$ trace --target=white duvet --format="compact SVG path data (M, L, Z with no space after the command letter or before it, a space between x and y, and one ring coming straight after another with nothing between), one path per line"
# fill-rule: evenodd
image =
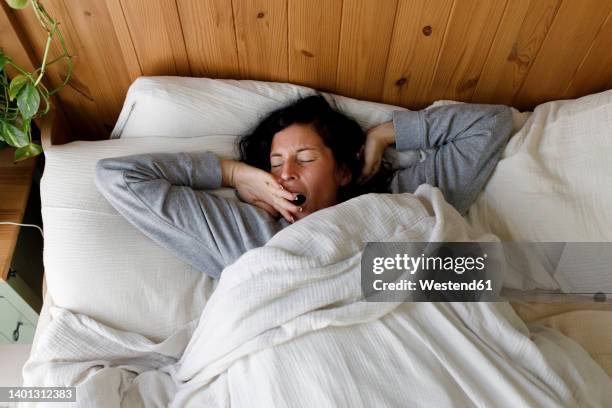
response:
M366 241L496 241L493 235L478 236L445 200L437 189L424 185L413 195L365 195L312 215L278 233L266 246L250 251L225 270L201 317L161 343L154 343L140 335L114 330L87 317L59 308L52 309L53 318L24 369L25 385L77 386L78 406L144 406L298 407L499 406L605 406L612 398L612 381L581 347L554 330L526 326L507 303L377 303L361 301L360 256Z

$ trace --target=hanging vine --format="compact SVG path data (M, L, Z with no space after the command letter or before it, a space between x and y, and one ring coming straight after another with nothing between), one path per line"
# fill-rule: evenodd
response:
M30 5L35 15L47 37L40 67L36 68L33 72L29 72L14 61L0 49L0 148L8 146L16 147L14 161L20 161L37 155L42 152L42 146L32 142L32 120L47 114L51 107L50 97L64 87L70 79L73 69L72 57L67 48L59 26L59 22L50 16L38 0L5 0L8 5L15 9L22 9ZM43 82L48 67L62 61L66 67L66 74L64 80L56 88L48 89ZM54 39L59 45L61 54L49 61L49 51ZM15 74L11 79L6 70L10 67Z

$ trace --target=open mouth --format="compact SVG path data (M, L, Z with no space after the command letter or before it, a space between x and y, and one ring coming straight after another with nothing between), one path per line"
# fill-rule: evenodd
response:
M298 206L299 206L303 205L306 201L306 196L300 193L298 193L293 201L294 204Z
M307 200L307 199L306 195L299 191L295 191L295 190L289 188L285 188L285 190L293 194L295 194L295 198L293 200L289 200L295 205L300 206L304 204Z

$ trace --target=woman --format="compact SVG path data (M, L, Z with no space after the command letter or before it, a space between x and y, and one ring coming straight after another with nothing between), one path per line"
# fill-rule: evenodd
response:
M439 188L447 199L461 214L465 213L493 171L512 129L511 110L505 106L462 104L439 107L417 112L397 111L393 113L393 121L374 127L365 136L356 122L331 108L322 96L311 96L269 114L254 130L239 142L241 161L223 160L210 152L141 154L100 160L96 167L96 185L108 201L131 223L156 242L195 268L213 277L219 277L221 271L248 250L262 246L277 232L299 219L367 191L402 193L411 193L421 184L428 183ZM395 142L397 150L414 149L428 150L429 154L416 165L392 173L381 163L385 148ZM222 186L235 187L242 201L222 198L201 190L214 189ZM300 206L294 202L298 193L307 200Z

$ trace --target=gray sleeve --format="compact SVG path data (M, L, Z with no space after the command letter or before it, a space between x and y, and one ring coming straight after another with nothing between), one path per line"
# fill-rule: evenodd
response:
M424 161L396 172L391 182L391 191L395 193L414 192L419 185L427 183L440 189L448 202L464 216L493 172L511 132L513 124L511 111L508 107L500 105L468 104L456 104L419 111L393 111L393 120L396 138L396 146L398 150L414 149L431 150Z
M97 162L95 182L99 190L117 211L132 224L151 239L200 271L217 278L224 267L233 262L247 250L264 245L281 227L277 221L266 212L258 208L236 200L222 198L201 190L221 187L221 170L218 156L209 152L192 153L169 153L143 154L103 159Z

